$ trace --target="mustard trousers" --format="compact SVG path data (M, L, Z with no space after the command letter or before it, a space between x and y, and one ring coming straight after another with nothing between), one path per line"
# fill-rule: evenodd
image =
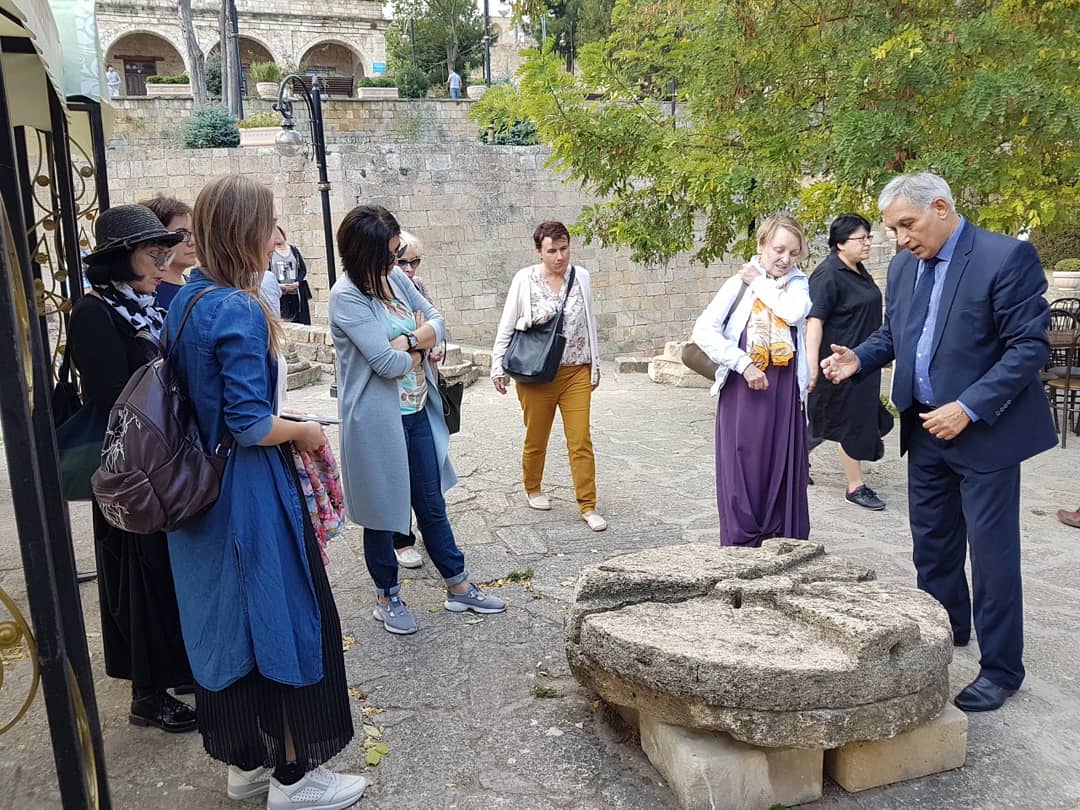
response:
M516 384L515 388L522 407L526 432L522 457L522 475L525 492L532 493L541 490L548 443L557 407L562 418L571 472L580 512L584 513L596 509L595 463L590 433L591 385L591 365L562 366L553 381L545 384Z

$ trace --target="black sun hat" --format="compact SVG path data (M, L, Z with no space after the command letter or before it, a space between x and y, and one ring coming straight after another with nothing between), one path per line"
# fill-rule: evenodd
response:
M113 206L101 213L96 220L95 227L96 249L83 258L88 265L100 263L123 251L130 252L140 244L157 243L171 247L183 241L185 236L168 231L154 213L146 206L134 204Z

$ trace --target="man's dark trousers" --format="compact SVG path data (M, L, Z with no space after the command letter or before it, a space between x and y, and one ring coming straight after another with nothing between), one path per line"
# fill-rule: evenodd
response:
M908 450L908 487L910 522L918 587L936 598L947 610L956 641L967 642L971 631L972 601L963 567L969 542L974 590L974 624L981 654L981 673L1001 688L1018 689L1024 679L1023 654L1023 617L1019 515L1020 465L1016 464L992 472L979 472L954 460L947 461L945 451L949 443L935 438L922 427L914 407L903 415L911 420Z

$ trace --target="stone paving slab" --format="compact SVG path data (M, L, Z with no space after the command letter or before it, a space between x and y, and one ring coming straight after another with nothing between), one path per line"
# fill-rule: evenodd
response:
M560 427L553 432L546 479L554 510L542 514L527 508L518 483L522 424L515 396L500 397L483 379L464 393L463 429L450 445L462 481L449 498L452 521L476 581L500 580L532 568L530 586L510 581L497 591L512 604L506 615L475 619L442 611L440 582L429 562L402 589L422 627L415 637L390 637L370 618L372 591L355 526L330 549L329 572L341 616L358 733L364 717L381 725L391 753L367 773L372 785L360 808L435 810L651 810L676 807L674 798L632 737L572 679L563 651L563 623L576 575L586 564L660 545L717 540L712 449L714 403L705 391L655 385L644 375L614 375L608 365L592 404L601 512L610 520L608 532L591 534L577 515ZM968 763L959 770L850 795L826 779L823 798L803 808L848 810L1030 808L1076 810L1080 797L1080 532L1058 524L1053 510L1080 504L1080 439L1025 463L1022 489L1028 678L1023 689L998 712L970 716ZM115 808L206 810L260 806L232 803L224 797L224 767L206 758L197 735L172 736L127 725L128 688L103 674L96 586L82 588ZM874 568L880 581L914 584L906 510L906 465L897 458L896 433L888 437L886 459L871 466L866 480L889 504L883 513L867 513L843 501L841 471L831 445L815 450L810 503L814 540L855 563ZM0 741L0 810L59 807L43 702L39 696L29 716ZM0 584L25 608L25 594L8 488L0 490ZM77 505L71 511L78 560L86 567L94 562L87 507ZM977 644L957 651L949 671L954 692L977 673ZM333 412L325 386L290 393L291 403L307 411ZM14 703L28 667L15 661L0 694L0 718ZM339 769L362 770L364 753L359 737L331 764Z

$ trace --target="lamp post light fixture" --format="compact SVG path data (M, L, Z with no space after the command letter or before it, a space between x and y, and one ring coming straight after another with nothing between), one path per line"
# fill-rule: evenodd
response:
M331 289L336 281L333 226L330 202L331 185L328 178L324 126L322 111L322 89L320 77L313 75L311 90L307 88L301 77L295 74L289 74L280 82L277 101L272 108L282 115L281 131L275 139L275 148L278 153L286 157L299 155L303 153L305 143L303 135L297 131L293 116L293 99L289 94L289 84L299 87L309 112L314 160L318 170L318 188L321 198L328 282ZM331 397L337 396L336 373L335 382L331 384Z
M275 139L275 148L282 156L296 156L302 153L304 146L304 137L297 131L293 116L293 99L288 95L290 82L299 87L309 111L314 159L318 169L318 187L321 197L328 279L331 288L336 281L336 269L332 220L330 202L330 185L327 172L325 138L321 103L322 89L319 76L313 76L311 92L307 88L299 75L291 74L283 79L279 86L278 99L272 108L283 116L281 131Z

